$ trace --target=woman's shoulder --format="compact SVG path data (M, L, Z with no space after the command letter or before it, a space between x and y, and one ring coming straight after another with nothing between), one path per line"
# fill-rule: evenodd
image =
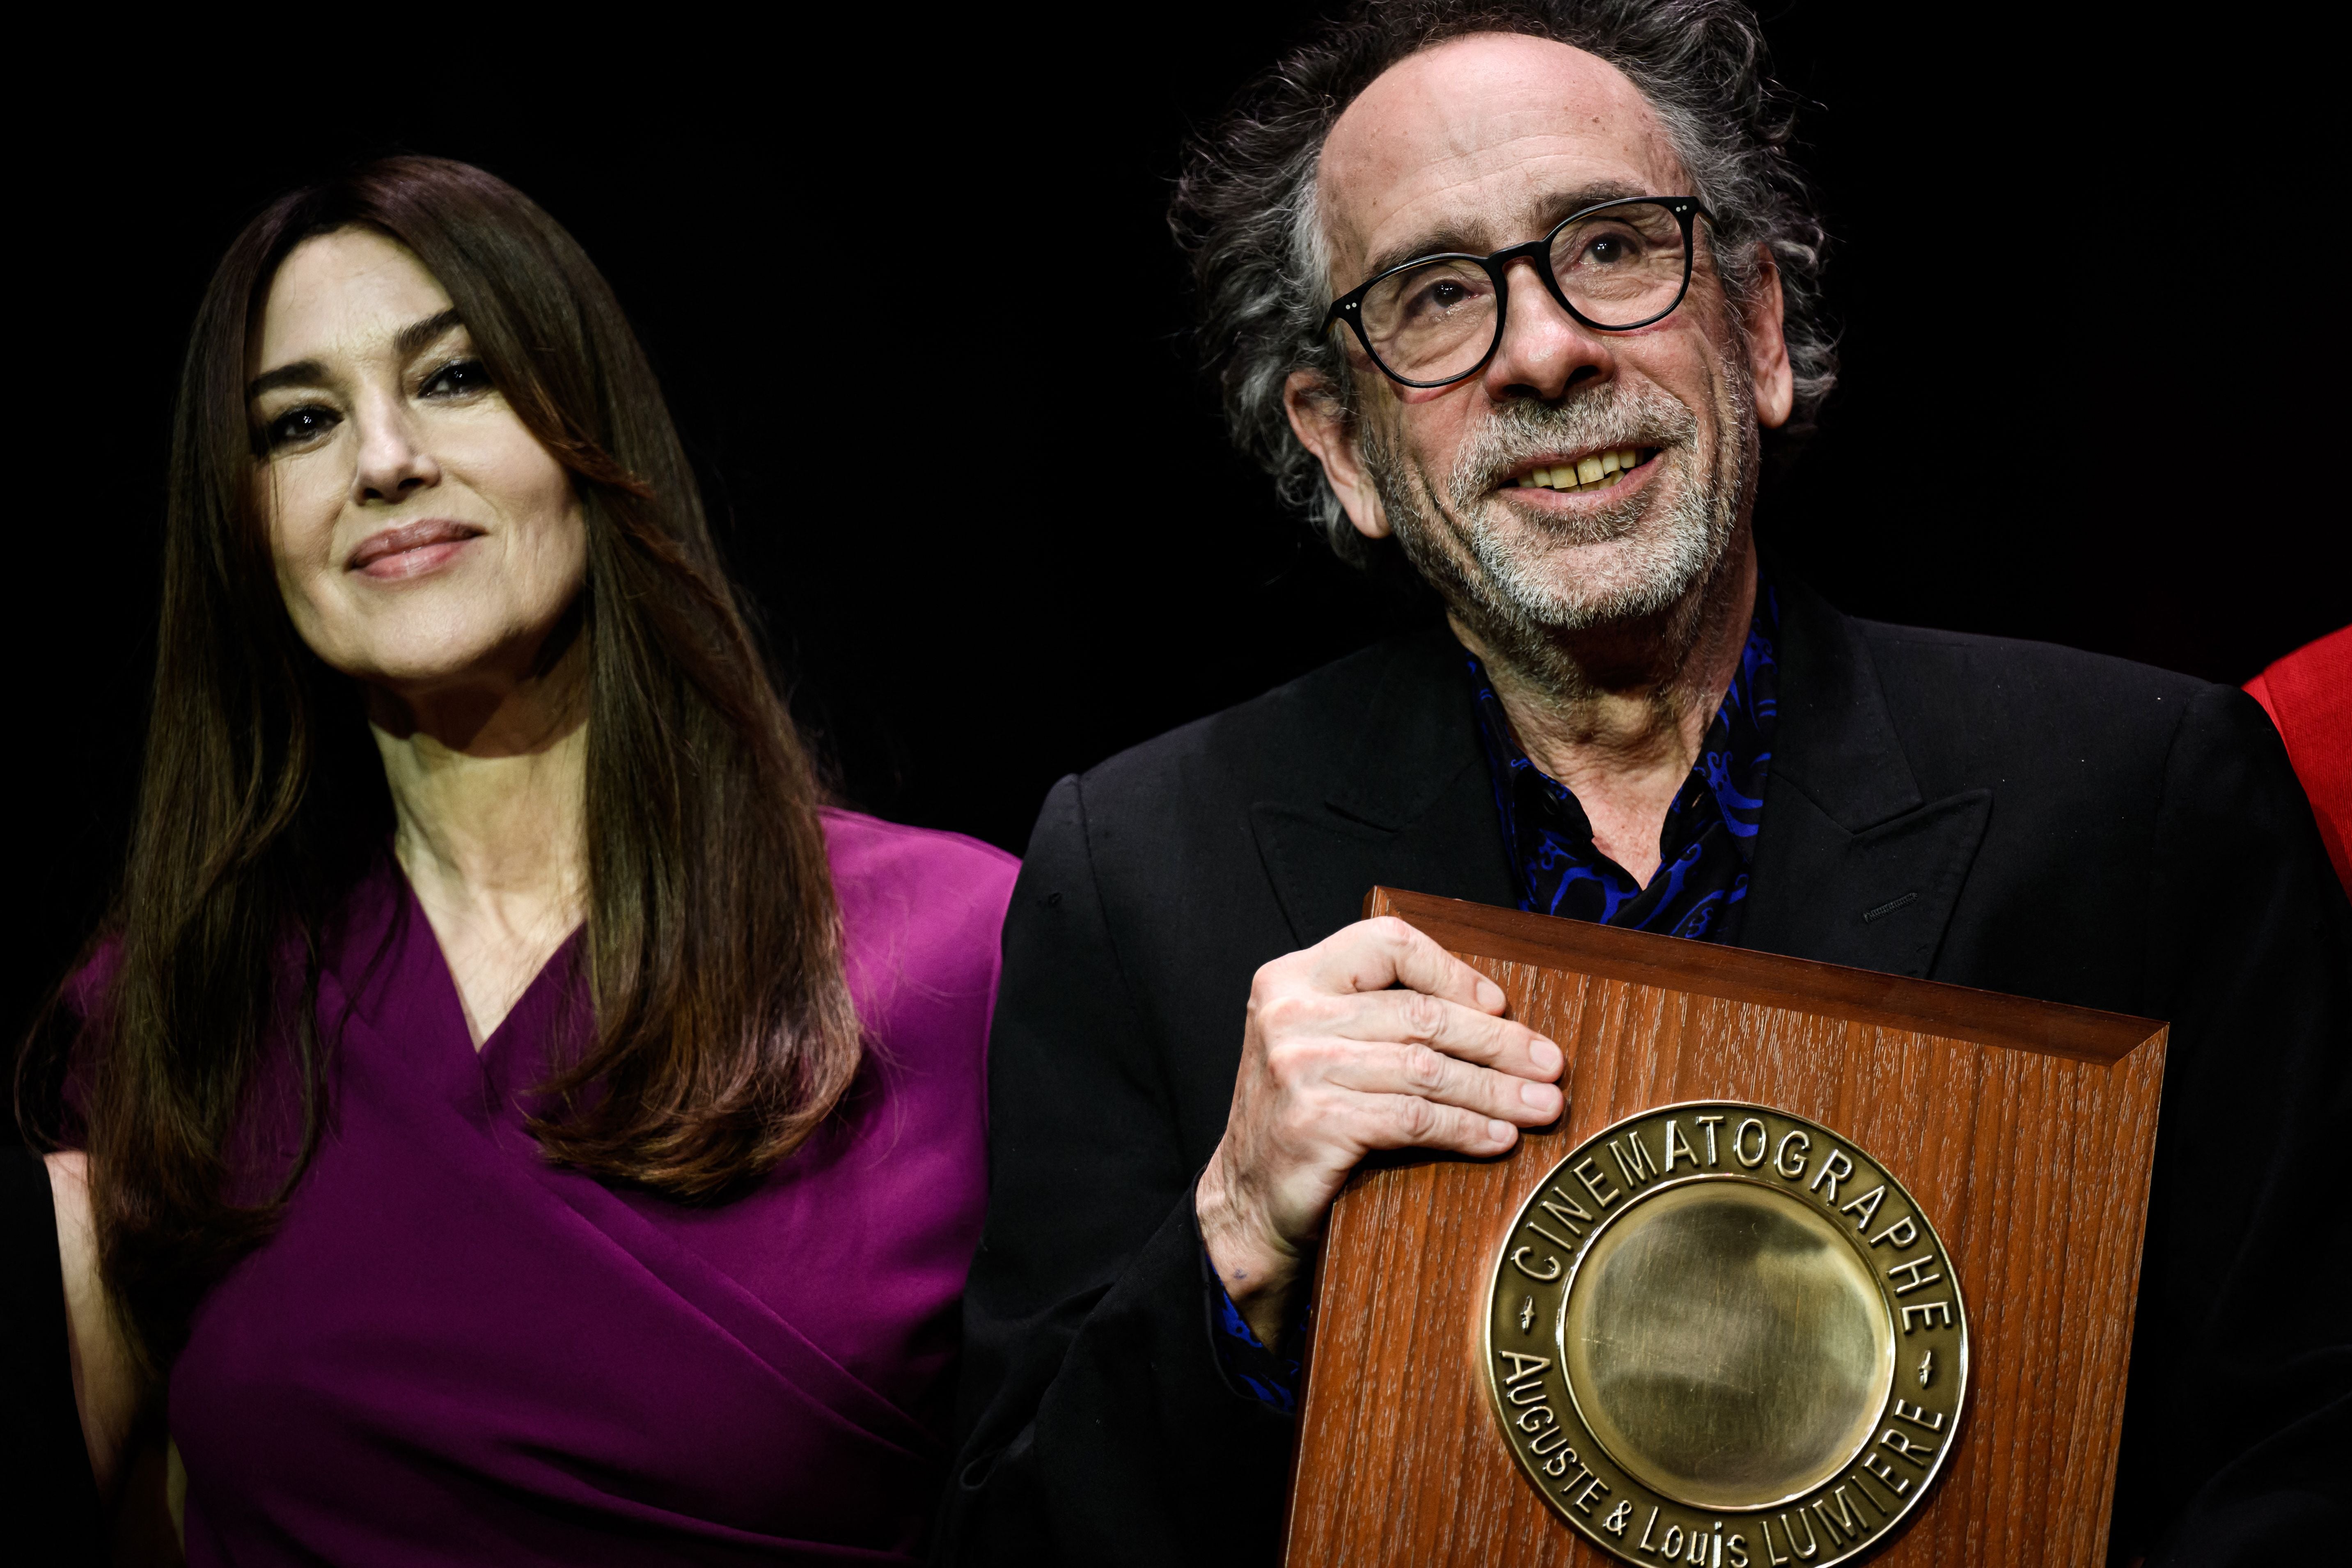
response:
M827 806L820 814L826 839L829 864L845 900L857 889L883 890L917 886L931 897L964 895L1003 905L1020 869L1019 858L982 841L958 833L898 825L847 809Z
M999 956L999 934L1021 862L1008 852L962 835L894 824L856 812L827 807L822 817L853 976L863 971L869 979L919 980L928 988L992 993Z

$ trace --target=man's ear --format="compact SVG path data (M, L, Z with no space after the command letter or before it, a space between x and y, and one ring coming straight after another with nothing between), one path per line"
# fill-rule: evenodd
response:
M1759 245L1761 271L1759 284L1743 316L1748 350L1757 417L1763 426L1775 429L1788 421L1793 407L1793 376L1783 333L1783 299L1779 271L1768 247Z
M1320 463L1329 483L1354 527L1368 539L1384 538L1391 531L1375 489L1365 469L1351 426L1330 383L1313 372L1297 370L1288 376L1285 388L1285 407L1294 433Z

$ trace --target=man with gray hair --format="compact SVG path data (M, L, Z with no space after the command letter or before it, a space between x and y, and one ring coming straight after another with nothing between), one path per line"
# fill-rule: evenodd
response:
M2343 1535L2341 1444L2352 1382L2339 1219L2322 1132L2348 1111L2352 921L2279 743L2256 705L2233 689L2059 648L1852 621L1760 558L1749 525L1762 445L1802 427L1834 380L1817 292L1823 245L1754 16L1735 0L1398 0L1362 5L1281 64L1195 152L1176 202L1234 434L1346 557L1400 559L1437 591L1445 617L1061 782L1044 808L1010 914L992 1057L992 1207L968 1291L964 1443L941 1522L949 1561L1015 1563L1269 1562L1276 1549L1308 1265L1332 1198L1367 1153L1408 1149L1492 1156L1562 1112L1559 1046L1504 1017L1498 989L1404 925L1355 918L1375 883L2171 1020L2172 1032L2113 1537L2118 1561L2253 1561Z

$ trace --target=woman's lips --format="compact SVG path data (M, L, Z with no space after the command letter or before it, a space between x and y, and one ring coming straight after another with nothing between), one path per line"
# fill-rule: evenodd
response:
M447 519L428 519L384 530L365 540L352 555L348 568L382 581L414 577L435 570L457 555L467 542L481 534L481 528Z

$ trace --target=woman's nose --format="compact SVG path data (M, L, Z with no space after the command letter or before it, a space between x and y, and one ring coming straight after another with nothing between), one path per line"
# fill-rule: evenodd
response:
M386 409L362 416L358 461L354 478L354 500L396 501L417 489L439 482L439 469L404 411Z

